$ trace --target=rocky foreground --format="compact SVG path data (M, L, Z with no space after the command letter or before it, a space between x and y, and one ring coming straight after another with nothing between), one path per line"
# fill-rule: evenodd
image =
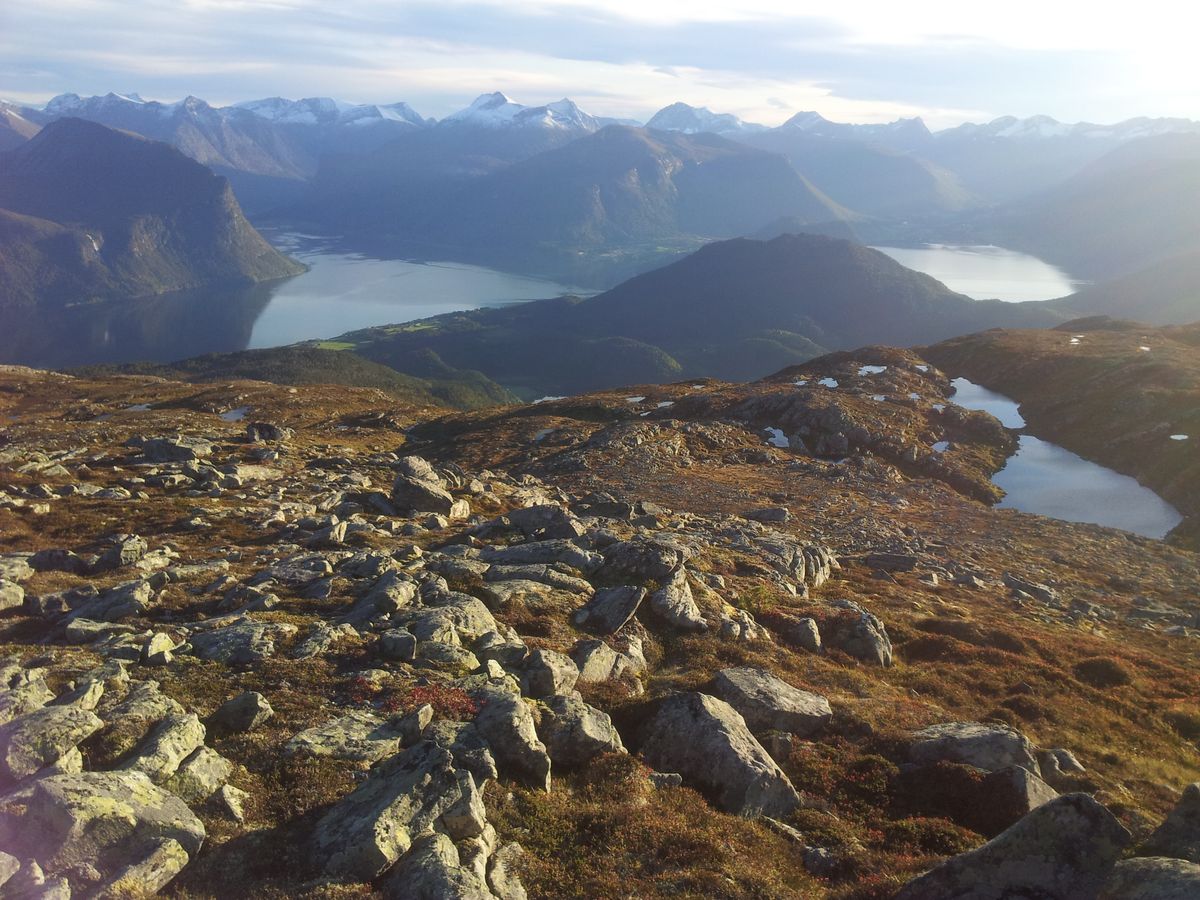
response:
M1200 896L1200 717L1197 651L1200 575L1194 553L1123 533L989 509L997 494L988 477L1011 451L1014 437L988 416L954 407L945 375L910 354L878 348L834 355L755 384L683 383L461 415L401 405L381 391L239 382L200 386L144 377L82 379L23 369L0 370L0 479L0 894L22 897L527 897L1154 898Z

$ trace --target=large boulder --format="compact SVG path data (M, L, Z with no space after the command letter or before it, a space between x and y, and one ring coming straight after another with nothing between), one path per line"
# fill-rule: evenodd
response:
M1056 798L1059 793L1040 778L1023 767L1013 765L989 774L980 783L978 799L978 820L985 835L992 836L1002 831L1036 808Z
M754 737L740 714L724 701L701 693L690 692L673 695L664 702L644 730L641 752L647 763L660 771L677 773L710 796L718 807L725 811L749 817L761 816L785 817L799 805L800 799L788 778Z
M536 698L550 697L569 693L573 690L579 676L578 667L570 657L552 650L542 649L534 649L524 661L524 670L522 680L523 692L528 696Z
M1139 850L1143 855L1169 857L1200 863L1200 783L1194 783L1187 786L1177 804L1160 826L1153 832Z
M475 728L487 742L502 771L506 770L530 787L549 791L551 782L551 761L545 746L538 738L532 706L520 697L498 690L486 691L482 708L474 722Z
M801 737L811 736L825 727L832 717L832 710L826 697L798 689L763 670L750 667L738 667L721 670L715 678L716 694L740 713L750 728L757 733L771 730L792 733Z
M612 544L602 551L605 562L600 574L611 580L627 579L644 582L650 580L664 582L686 562L690 552L681 545L659 538L642 538Z
M657 590L650 597L650 609L661 619L673 627L687 631L702 631L708 629L708 622L702 614L695 600L687 579L686 570L681 567Z
M245 691L222 704L209 719L210 726L218 730L233 733L241 733L252 730L273 716L274 710L262 694L254 691Z
M42 777L0 798L0 846L22 859L33 859L49 876L70 871L78 896L90 896L95 890L119 881L130 896L147 896L158 892L199 850L205 838L204 826L180 798L155 786L145 775L137 772L89 772Z
M1190 861L1161 857L1125 859L1117 863L1097 900L1194 900L1200 896L1200 865Z
M1039 900L1080 900L1097 897L1131 836L1106 808L1086 794L1069 794L1042 805L982 847L951 858L903 887L895 900L1013 900L1030 897Z
M537 730L554 765L569 768L583 765L602 753L611 752L624 753L625 747L608 714L585 703L577 691L567 695L554 696L545 703Z
M194 713L172 714L155 727L147 739L121 767L122 770L142 772L156 784L162 784L176 772L182 762L203 745L206 734L204 727Z
M909 748L910 761L919 765L928 765L942 760L970 765L988 772L995 772L1009 766L1019 766L1040 777L1040 771L1035 749L1027 737L1013 729L1003 725L972 722L950 722L931 726L915 733Z
M396 508L403 511L436 513L449 516L454 506L454 499L446 489L444 483L427 461L419 457L408 456L402 459L397 465L399 473L394 482L391 494L391 499Z
M384 720L364 710L352 710L344 715L323 724L299 732L285 744L284 750L288 755L331 758L360 762L373 763L391 756L398 752L405 737L414 738L414 723L406 717Z
M277 640L293 635L299 630L295 624L275 622L265 623L245 621L190 636L190 641L194 653L198 658L221 662L227 665L243 665L259 662L275 654Z
M317 862L328 875L355 881L370 881L393 865L411 846L415 838L432 830L448 812L465 806L478 808L482 806L470 774L457 772L450 752L430 741L422 741L403 753L394 756L376 767L362 784L332 807L316 824L312 839L312 848ZM476 836L485 823L464 824L459 816L451 818L457 829L450 836L461 839Z

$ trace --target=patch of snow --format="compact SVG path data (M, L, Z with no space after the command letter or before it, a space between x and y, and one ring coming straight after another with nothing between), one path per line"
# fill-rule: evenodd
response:
M866 375L881 374L887 371L888 366L874 365L862 365L859 369L857 374L861 377Z
M126 407L124 411L129 412L140 412L147 411L151 408L149 404L137 404Z
M532 441L536 443L543 441L547 436L556 430L552 428L547 428L538 431L533 437Z
M886 395L872 395L873 400L878 402L882 402L886 400Z
M819 380L818 384L828 388L836 388L839 386L839 382L831 377L826 377Z
M921 399L920 394L914 392L910 392L907 397L911 400L917 401Z
M1170 437L1171 440L1176 441L1185 441L1189 439L1189 435L1185 434L1172 434Z
M656 408L661 409L668 408L674 405L674 401L663 401L657 403Z
M646 400L646 396L631 396L625 398L626 402L633 404L640 403Z
M929 371L929 366L924 364L919 364L914 367L918 371L925 373Z
M693 384L690 386L693 390L697 390L702 389L706 386L703 384Z
M941 403L932 404L932 408L936 411L940 413L944 412L946 408L946 405Z
M794 382L793 383L794 386L801 387L805 386L809 383L807 379L802 379Z
M932 445L933 451L937 453L944 453L950 446L950 441L941 441Z
M1139 350L1143 352L1150 352L1152 347L1144 345L1140 345L1142 346L1139 346Z
M1079 345L1081 342L1078 338L1072 337L1069 342L1070 345Z
M790 441L781 429L775 428L766 428L765 431L770 435L767 442L772 446L785 449L790 448Z
M249 406L242 406L224 412L219 415L220 419L227 422L237 422L243 420L249 411Z
M534 404L539 404L566 399L566 397L564 396L547 395L533 401Z

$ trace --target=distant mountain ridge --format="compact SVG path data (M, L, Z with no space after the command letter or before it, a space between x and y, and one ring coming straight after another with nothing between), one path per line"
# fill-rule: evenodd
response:
M226 181L170 146L80 119L64 118L47 125L33 138L0 159L0 305L9 308L61 305L95 299L120 299L157 294L214 283L252 283L298 274L304 267L275 251L246 221Z

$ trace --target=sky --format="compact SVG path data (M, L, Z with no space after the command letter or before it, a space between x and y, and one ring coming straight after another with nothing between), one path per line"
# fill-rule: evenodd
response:
M595 115L644 119L677 100L771 125L810 109L836 121L876 122L920 114L933 128L1009 115L1047 114L1064 121L1113 122L1140 115L1200 118L1200 71L1192 47L1200 15L1178 1L1147 0L1109 12L1105 5L1064 0L1007 0L1002 4L944 0L807 2L802 0L363 0L0 0L0 97L37 105L60 93L138 92L147 99L173 101L192 94L218 105L269 96L330 96L357 103L407 101L424 116L441 117L465 106L480 93L501 90L519 102L537 104L568 96Z

